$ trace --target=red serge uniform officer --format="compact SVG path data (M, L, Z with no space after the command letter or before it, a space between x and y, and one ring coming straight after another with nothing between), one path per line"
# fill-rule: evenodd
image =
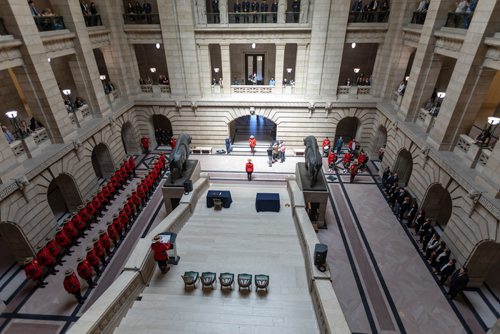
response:
M92 278L94 273L92 267L88 261L83 257L79 257L77 260L78 263L77 268L77 272L80 277L87 282L89 288L93 288L96 286L93 281Z
M154 254L154 258L157 263L159 268L164 275L170 269L168 266L168 256L167 252L170 247L170 243L165 243L161 242L161 236L157 235L152 239L152 243L151 248L153 250Z
M119 219L118 214L114 214L113 217L113 225L118 234L120 238L120 240L123 240L124 236L123 231L124 228Z
M96 254L93 247L91 246L87 246L89 247L86 247L87 254L86 255L86 259L94 269L95 273L98 275L100 272L100 260L98 256Z
M132 171L133 175L133 177L136 177L136 173L135 170L136 166L134 157L132 156L130 156L128 160L129 167Z
M100 239L96 237L92 239L92 240L94 247L95 254L99 257L103 266L107 264L106 257L106 253L105 249L101 244L99 240Z
M61 249L57 243L55 239L47 238L46 239L47 242L46 247L54 257L56 260L58 265L62 265L63 262L66 262L64 261L62 261L62 254Z
M79 237L82 237L87 235L83 232L86 230L87 226L86 222L84 222L78 212L73 212L73 217L71 220L73 224L73 225L78 231Z
M76 298L78 302L78 303L83 304L85 298L82 297L81 292L81 288L80 283L77 277L72 269L69 269L65 271L65 275L64 282L63 281L64 288L68 293L73 294Z
M54 257L47 248L47 247L38 246L36 249L37 253L36 258L39 264L42 266L46 267L49 273L53 275L54 275L59 271L55 269L56 264L56 260Z
M105 230L100 230L99 233L99 241L101 245L104 249L107 255L110 256L111 256L111 240L109 236L106 232Z
M105 225L107 225L107 232L109 237L113 242L115 246L115 249L117 246L119 241L119 237L118 233L115 228L115 227L112 222L109 222Z
M149 153L149 138L146 136L145 136L141 138L141 143L143 150L144 153L147 154Z
M58 226L56 230L57 232L55 238L56 241L59 246L63 249L66 254L72 254L72 250L71 252L70 249L72 245L71 240L66 234L64 231L62 226Z
M43 281L43 271L37 260L36 260L31 257L28 257L24 262L24 269L27 277L37 283L37 287L42 288L44 288L48 283Z

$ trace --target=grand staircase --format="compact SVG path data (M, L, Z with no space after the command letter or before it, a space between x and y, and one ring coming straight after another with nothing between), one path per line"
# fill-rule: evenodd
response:
M206 208L204 193L201 197L192 216L178 235L177 248L181 261L165 275L156 270L150 283L129 311L117 329L116 333L135 333L139 332L156 333L287 333L318 333L317 323L307 285L303 258L290 207L284 207L290 201L284 185L267 185L265 190L260 186L252 185L216 184L209 188L217 190L231 190L233 202L230 208L217 211ZM236 282L233 290L221 291L219 283L214 290L202 291L200 283L196 289L185 289L180 275L189 270L198 271L230 272L235 274L242 273L270 275L269 292L255 292L255 287L249 292L239 291ZM281 213L262 212L258 214L255 209L255 194L263 191L280 193L281 203Z

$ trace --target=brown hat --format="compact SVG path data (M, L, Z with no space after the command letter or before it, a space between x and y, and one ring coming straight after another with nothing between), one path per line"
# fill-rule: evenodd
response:
M63 226L59 226L56 228L56 232L57 230L58 232L63 230Z
M24 265L28 265L29 264L33 261L33 257L27 257L23 262Z
M102 229L100 230L99 231L99 235L102 235L106 234L106 231Z
M90 245L86 247L86 250L87 252L92 250L93 248L94 247Z
M91 240L95 243L99 241L100 240L96 237L95 237Z
M74 216L75 216L79 213L77 211L73 211L72 214Z
M80 263L84 261L85 259L85 258L81 256L77 258L77 262Z
M68 269L66 269L65 274L65 276L71 276L74 272L74 270L70 268Z
M161 240L161 236L160 235L156 235L152 240L154 242L159 242Z
M109 221L105 224L108 226L109 226L113 223Z
M43 247L44 246L38 245L37 245L35 249L36 249L37 252L41 250Z
M84 205L80 205L79 207L78 205L78 209L82 209L86 207Z
M52 238L48 237L44 240L49 242L52 241Z

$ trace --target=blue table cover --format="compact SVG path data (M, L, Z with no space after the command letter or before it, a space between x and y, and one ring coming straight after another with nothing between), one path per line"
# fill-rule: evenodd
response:
M265 211L278 212L280 211L280 200L279 193L257 193L256 198L256 204L255 202L257 212Z
M207 199L207 208L210 208L214 206L213 198L218 198L222 200L223 206L225 208L229 208L232 202L232 199L230 191L210 190L207 194L206 201Z

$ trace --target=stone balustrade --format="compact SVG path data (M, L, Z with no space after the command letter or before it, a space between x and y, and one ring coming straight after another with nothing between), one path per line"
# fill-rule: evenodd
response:
M25 154L27 154L26 153L22 140L16 140L10 144L10 146L13 152L15 157L19 157Z
M142 94L143 93L155 95L166 94L170 94L171 90L170 85L158 85L145 84L141 85L140 85Z
M36 144L40 144L49 140L48 134L45 128L41 128L32 132L31 135L32 136L34 141Z
M231 85L231 93L238 94L268 94L273 93L273 88L274 90L275 86L263 85Z
M468 136L463 134L461 134L456 146L457 149L462 151L467 154L469 151L472 144L474 144L474 140Z
M491 154L491 150L487 149L482 149L480 154L479 157L478 161L478 165L485 166L487 163L489 159Z
M165 94L170 94L171 92L170 86L168 85L159 85L160 91L160 93Z
M422 127L426 133L429 133L432 128L434 127L435 121L436 116L433 116L430 112L423 108L420 108L420 109L417 115L416 123Z
M347 86L343 85L345 86L338 86L337 91L337 95L342 98L347 97L352 98L356 98L371 97L371 86Z
M140 85L141 91L143 93L153 93L153 85L143 84Z

